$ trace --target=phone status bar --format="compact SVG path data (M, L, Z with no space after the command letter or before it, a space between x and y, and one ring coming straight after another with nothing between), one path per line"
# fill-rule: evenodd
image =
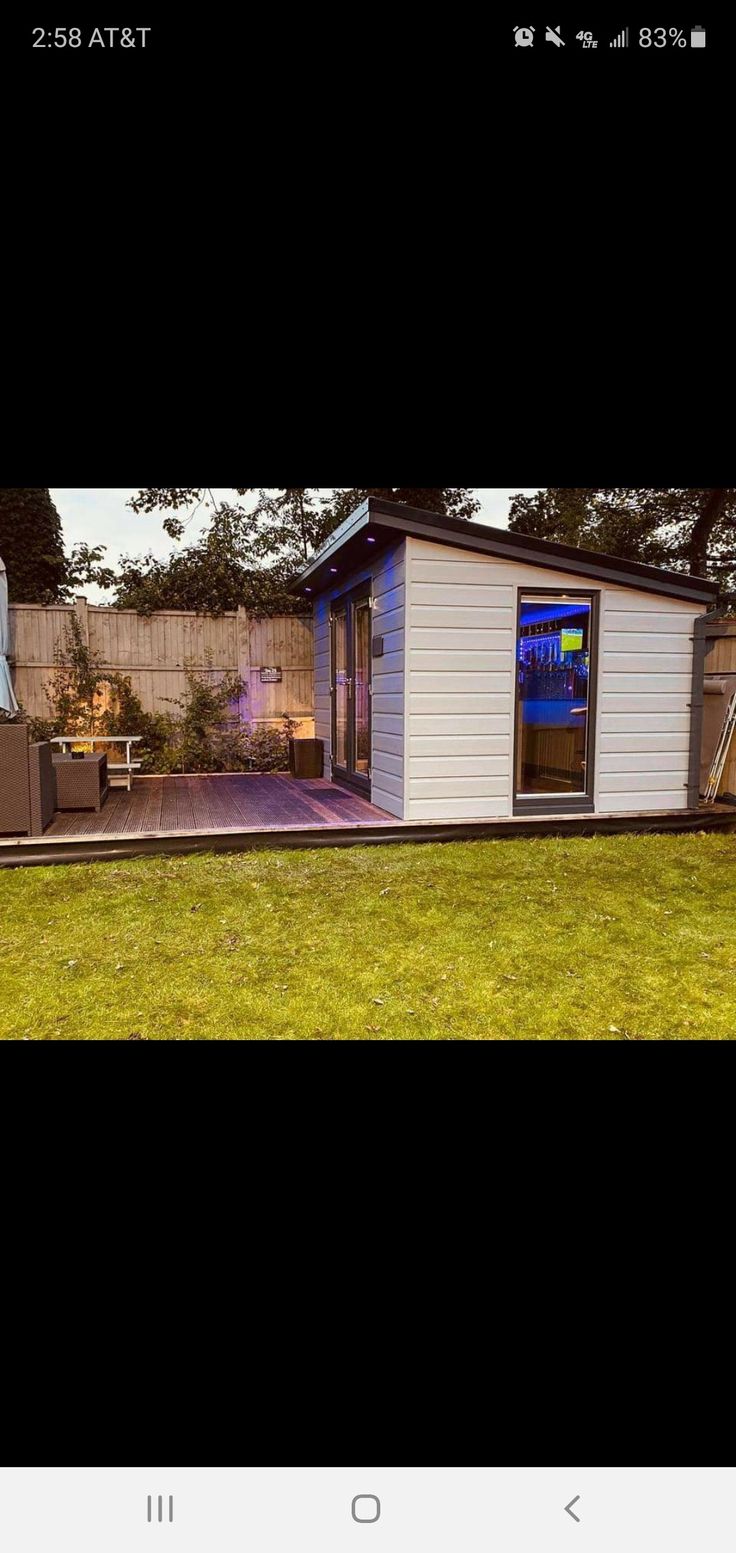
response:
M627 49L659 55L665 52L705 51L711 42L708 26L701 20L689 25L636 25L624 24L616 26L598 24L575 26L551 22L515 25L509 29L509 41L513 49L527 53L533 50L559 54L581 51L623 50Z

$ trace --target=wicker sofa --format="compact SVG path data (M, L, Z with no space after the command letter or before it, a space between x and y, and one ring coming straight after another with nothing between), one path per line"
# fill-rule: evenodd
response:
M56 787L51 747L48 743L29 744L27 727L23 724L1 724L0 729L0 834L42 835L52 820L56 809Z

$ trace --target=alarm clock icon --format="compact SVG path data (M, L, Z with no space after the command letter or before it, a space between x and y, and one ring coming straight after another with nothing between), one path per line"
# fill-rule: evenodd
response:
M532 27L515 27L514 29L516 46L533 46L534 37L533 37L535 29Z

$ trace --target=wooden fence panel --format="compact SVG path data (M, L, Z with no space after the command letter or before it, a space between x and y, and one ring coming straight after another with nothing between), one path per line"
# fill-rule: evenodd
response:
M32 716L48 716L48 703L43 687L50 678L55 662L54 654L57 642L64 637L65 629L75 609L72 605L43 608L32 605L13 605L9 611L10 645L9 659L17 698Z
M10 606L10 660L17 697L29 715L46 718L50 711L45 689L54 667L57 644L63 643L69 620L75 613L87 642L105 669L127 675L146 712L178 710L170 704L184 695L186 688L185 667L192 666L211 674L216 681L228 672L242 676L248 692L232 709L233 717L264 724L278 724L285 713L299 720L302 737L314 734L313 642L311 617L280 617L270 620L251 620L243 609L215 618L179 611L163 611L147 618L135 612L88 605L81 597L74 605L55 606L17 605ZM280 668L282 677L280 683L262 683L261 669Z
M720 620L706 627L707 653L705 663L705 671L707 675L722 674L736 674L736 620ZM732 741L729 756L725 766L718 794L736 795L736 734ZM728 697L723 697L723 714L728 704Z
M314 653L312 619L286 616L267 619L252 619L249 623L249 673L243 676L249 685L249 701L252 719L257 722L274 723L287 713L301 724L300 733L304 736L314 736ZM263 669L279 669L282 676L281 683L263 683L261 676Z

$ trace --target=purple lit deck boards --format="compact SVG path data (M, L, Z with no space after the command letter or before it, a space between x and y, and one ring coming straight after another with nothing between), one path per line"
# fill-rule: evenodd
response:
M391 817L359 796L321 779L299 782L283 774L208 776L170 776L134 780L132 791L113 788L101 813L85 812L58 814L46 834L45 840L180 833L212 833L222 831L309 829L394 824Z

